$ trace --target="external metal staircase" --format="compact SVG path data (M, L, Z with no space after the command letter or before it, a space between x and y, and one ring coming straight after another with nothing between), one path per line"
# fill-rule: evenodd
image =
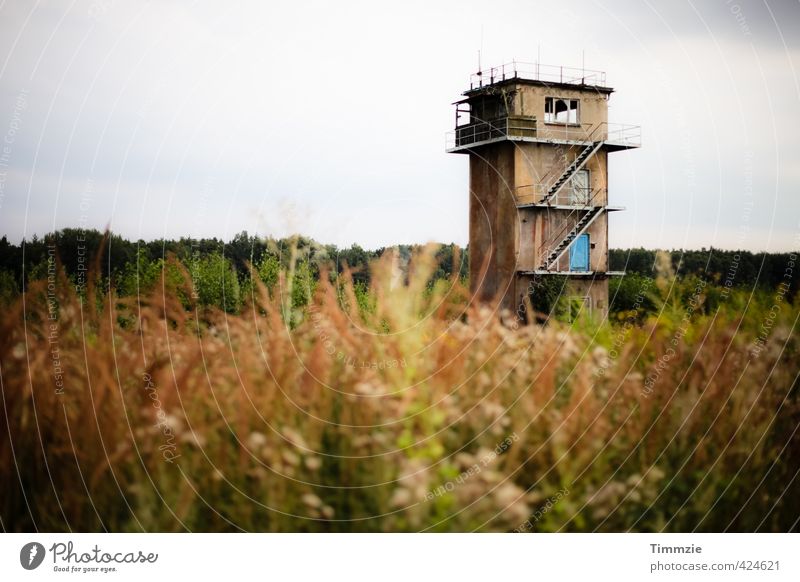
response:
M540 247L542 251L539 255L545 257L540 266L540 270L549 271L552 265L560 259L577 237L584 233L588 228L606 209L605 204L598 204L600 191L596 190L583 206L574 209L565 220L565 226ZM586 139L586 144L576 157L547 189L540 203L548 206L559 192L586 164L591 157L602 148L606 138L604 123L594 129ZM580 217L570 229L570 220L574 215Z
M605 206L594 206L589 205L575 211L582 213L580 219L576 222L574 226L566 232L568 225L551 238L551 243L543 245L547 253L544 260L540 266L540 270L546 271L567 251L569 247L579 235L583 234L594 221L598 217L605 211Z
M577 172L583 168L588 161L603 145L603 141L593 141L584 147L573 162L569 164L559 177L548 189L541 203L546 204L550 202L560 190Z

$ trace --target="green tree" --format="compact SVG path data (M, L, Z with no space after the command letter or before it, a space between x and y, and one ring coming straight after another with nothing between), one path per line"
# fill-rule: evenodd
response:
M265 254L260 262L256 265L256 272L261 280L271 292L278 281L280 270L280 261L278 257L272 254Z
M613 277L609 282L609 310L613 314L628 312L635 310L639 313L652 313L656 307L652 299L652 290L654 286L653 278L632 271L621 277Z
M194 254L189 267L198 301L201 305L217 307L227 312L232 313L238 312L241 306L241 292L237 275L230 261L218 250L202 257L198 252Z
M19 294L19 290L14 274L5 269L0 269L0 305L9 305Z
M141 246L137 251L135 259L127 263L121 270L116 279L115 286L117 291L120 296L138 295L152 291L159 280L164 269L164 260L161 258L155 260L151 260L148 250Z
M317 282L307 261L301 261L296 266L292 283L292 307L299 308L308 305L315 291Z

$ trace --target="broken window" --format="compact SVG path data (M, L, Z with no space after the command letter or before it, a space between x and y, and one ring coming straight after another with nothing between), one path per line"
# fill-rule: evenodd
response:
M545 123L579 124L579 100L575 99L566 99L550 97L546 97L545 102Z

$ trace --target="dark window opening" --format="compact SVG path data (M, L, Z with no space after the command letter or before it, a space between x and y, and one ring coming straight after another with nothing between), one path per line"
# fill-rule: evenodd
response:
M545 102L545 123L579 124L579 100L575 99L565 99L550 97L546 97Z

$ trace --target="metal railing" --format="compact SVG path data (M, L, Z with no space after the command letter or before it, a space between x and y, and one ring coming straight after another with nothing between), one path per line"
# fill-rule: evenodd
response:
M606 87L606 73L602 71L553 65L512 61L512 62L473 73L470 78L470 89L513 78L539 81L549 83L588 85Z
M541 122L534 117L516 116L508 116L486 121L481 120L456 127L454 131L447 132L445 147L449 150L481 143L508 139L524 141L526 139L556 143L563 142L578 144L587 144L598 141L602 141L625 147L641 147L641 126L604 122L600 124L557 124Z
M577 161L577 157L583 155L583 152L578 152L575 160L569 159L563 151L560 157L563 162L563 165L554 164L551 168L540 180L548 191L569 169ZM608 125L604 123L591 127L581 126L581 129L585 131L586 135L583 139L578 141L585 150L591 148L596 143L603 140L607 132L605 126ZM545 193L545 199L547 199L547 193Z
M568 206L577 209L585 208L590 202L594 201L595 205L602 198L598 197L600 192L606 192L608 188L585 189L585 196L576 195L574 187L568 183L555 195L550 197L546 205L553 206ZM524 206L540 204L544 204L547 197L548 185L544 184L531 184L514 187L515 198L518 206Z
M539 247L537 251L540 261L543 265L550 254L566 237L576 226L587 213L604 205L598 203L603 199L602 194L606 192L606 188L597 188L593 192L586 203L573 209L564 217L564 221L561 227L554 233L549 236Z
M607 129L606 136L604 141L611 142L624 146L637 147L641 147L641 126L625 124L607 124Z
M535 138L539 130L536 117L506 116L487 121L482 121L466 124L458 127L451 133L453 147L473 144L496 139L503 139L508 137L529 138Z

